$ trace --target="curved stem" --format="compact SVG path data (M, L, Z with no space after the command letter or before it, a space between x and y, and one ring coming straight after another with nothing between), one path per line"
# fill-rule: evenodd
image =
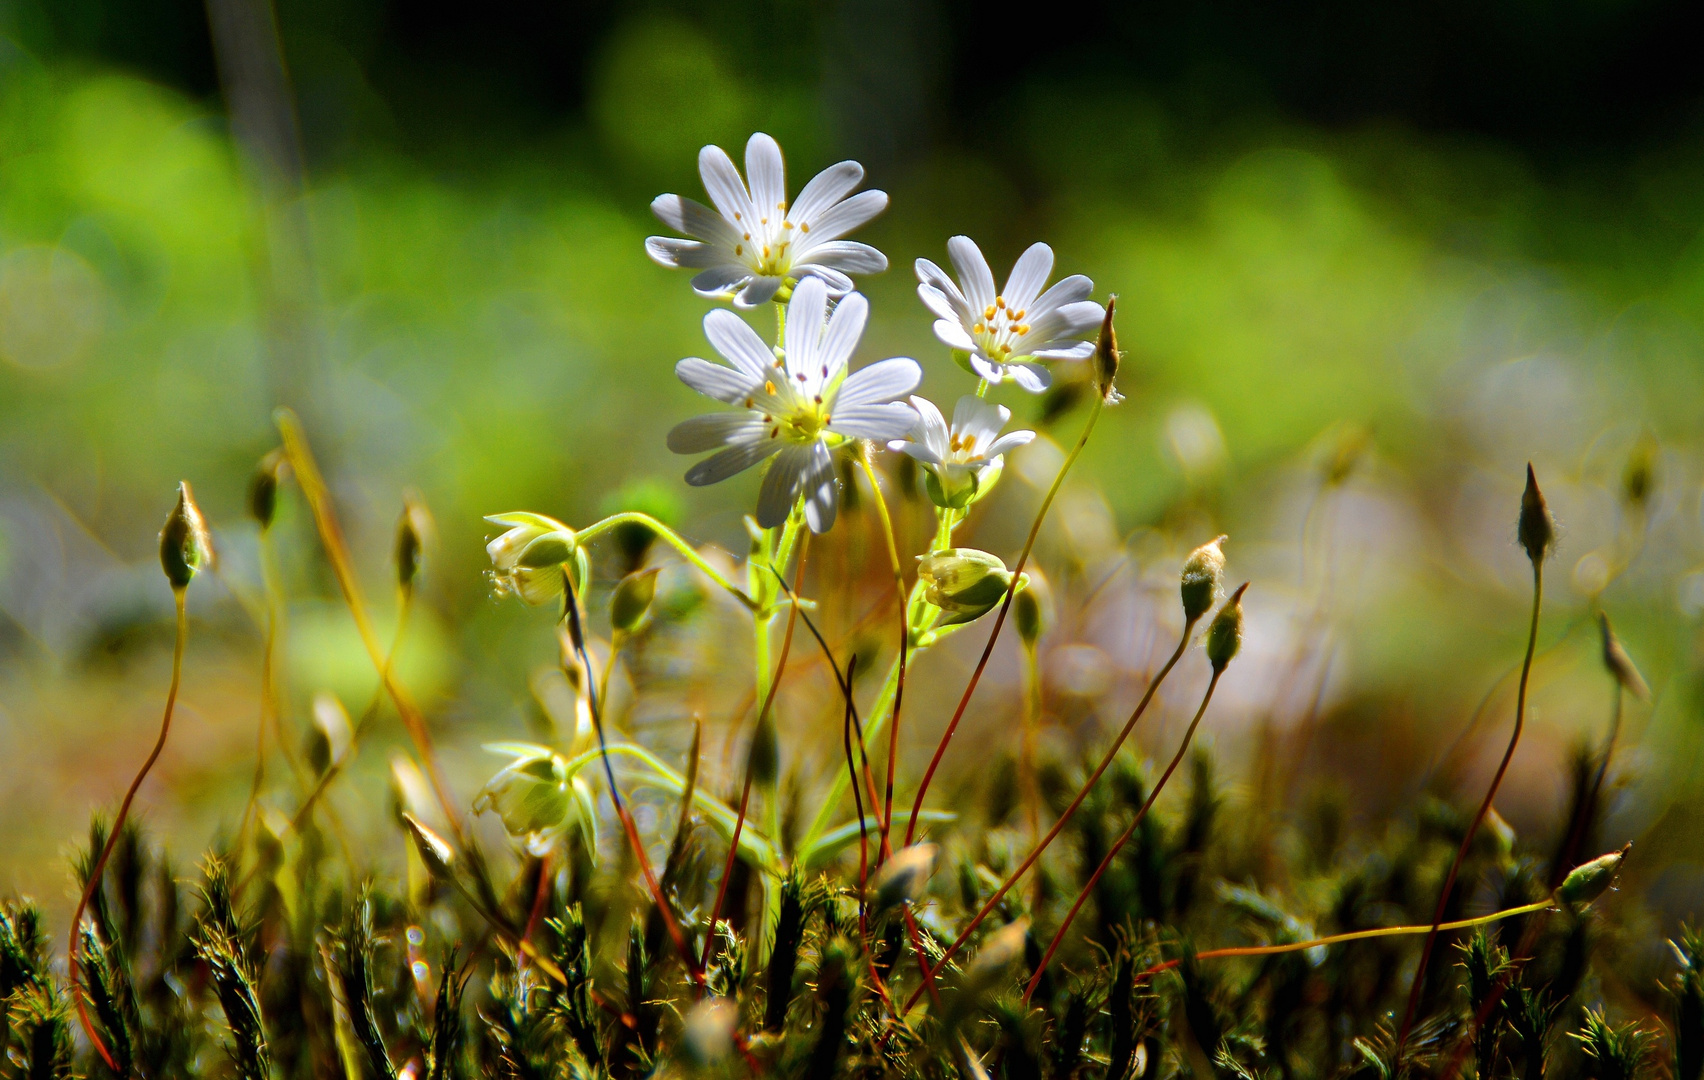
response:
M1443 920L1443 915L1461 867L1478 829L1489 811L1506 773L1523 731L1530 674L1538 630L1543 591L1542 560L1533 559L1533 593L1528 640L1519 679L1514 727L1508 745L1489 787L1455 855L1442 887L1432 922L1432 928L1424 941L1396 1044L1396 1055L1400 1055L1410 1033L1422 990L1425 972Z
M576 543L584 544L609 530L626 523L636 523L645 525L672 547L687 561L717 585L728 592L748 608L756 609L758 604L748 593L735 585L708 563L696 549L676 532L653 517L639 512L623 512L612 515L576 532Z
M900 713L902 708L910 631L907 596L894 528L877 475L871 462L867 444L861 444L857 458L872 488L890 559L899 605L899 640L894 700L890 720L884 808L881 818L881 843L879 857L884 860L891 855L891 825ZM912 826L908 826L907 844L909 843Z
M1096 395L1091 413L1077 442L1062 464L1036 514L1019 558L1012 572L1012 582L1006 592L987 642L959 703L935 751L918 788L913 807L912 818L907 830L906 845L913 841L917 819L927 790L985 669L1004 624L1023 571L1047 513L1065 478L1084 448L1102 411L1105 399Z
M1188 645L1195 621L1188 621L1175 650L1149 684L1143 696L1120 732L1068 807L1020 865L1011 873L960 933L935 966L936 973L951 958L1006 894L1039 859L1043 853L1064 829L1113 760L1154 697L1159 687L1180 660ZM916 1002L915 993L908 1007Z
M1066 917L1055 934L1023 993L1025 1002L1029 1001L1076 915L1114 859L1139 826L1159 796L1186 753L1195 732L1209 705L1223 670L1219 669L1213 673L1201 702L1174 756L1131 822L1110 848L1077 897Z
M171 680L158 736L152 750L126 791L105 842L92 867L73 915L68 946L68 973L72 996L83 1030L106 1064L117 1073L118 1067L110 1051L96 1030L89 1016L79 980L79 960L80 930L84 915L95 892L99 888L104 870L125 823L137 792L162 753L168 738L179 689L187 635L184 588L175 588L174 593L176 616L176 627Z

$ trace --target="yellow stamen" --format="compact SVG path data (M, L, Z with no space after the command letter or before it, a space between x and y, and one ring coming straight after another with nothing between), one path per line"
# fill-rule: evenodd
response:
M765 385L765 391L768 395L772 396L776 394L776 388L773 382L769 380L766 380Z

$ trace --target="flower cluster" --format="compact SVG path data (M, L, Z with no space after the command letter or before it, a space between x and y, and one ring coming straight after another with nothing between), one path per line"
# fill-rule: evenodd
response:
M824 532L834 523L838 498L834 450L860 440L906 453L925 467L931 498L944 510L962 512L997 481L1004 454L1031 441L1033 431L1001 432L1011 412L983 399L990 385L1011 381L1035 394L1050 386L1049 362L1090 358L1104 308L1089 299L1094 283L1076 274L1047 287L1055 259L1049 246L1035 243L1021 255L1001 291L979 247L969 237L955 236L946 245L958 282L928 259L916 260L919 298L936 318L935 333L981 380L976 393L959 399L950 427L935 404L912 394L923 377L920 364L899 356L848 371L868 316L868 304L848 275L885 271L887 257L869 245L842 239L885 209L888 196L878 190L852 194L864 177L861 165L847 160L818 173L790 203L781 151L773 138L759 132L747 142L744 180L725 151L709 145L698 156L702 180L715 210L673 193L656 198L651 207L660 221L689 238L650 237L646 251L661 265L697 269L692 288L746 310L774 301L782 329L772 349L732 310L714 309L703 322L706 336L726 365L691 357L675 368L683 383L736 409L692 418L671 430L667 445L681 455L714 452L686 473L690 485L710 485L773 458L761 487L755 520L765 529L781 526L798 507L812 531Z

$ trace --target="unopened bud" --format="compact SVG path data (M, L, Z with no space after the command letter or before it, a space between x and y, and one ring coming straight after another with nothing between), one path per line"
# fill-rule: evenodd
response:
M160 534L160 551L162 567L174 591L184 590L199 570L212 564L213 553L209 534L188 482L183 480L178 487L177 500Z
M930 843L919 843L904 848L892 855L880 870L870 888L872 907L877 914L899 905L910 903L920 896L933 869L939 849L937 845Z
M1243 614L1240 601L1249 584L1244 582L1233 594L1216 615L1207 632L1205 648L1215 674L1221 673L1238 653L1242 642L1243 624Z
M1574 868L1555 891L1554 897L1558 902L1576 908L1588 905L1603 895L1610 887L1632 845L1628 844L1619 851L1606 854Z
M394 553L398 583L405 590L412 589L420 571L424 548L433 531L433 524L429 513L422 502L411 496L405 499L404 508L398 521Z
M554 519L525 511L487 516L488 522L506 527L506 531L487 543L487 552L493 564L492 576L499 591L513 593L531 606L543 605L562 595L565 583L564 566L573 565L576 589L582 592L589 567L583 551L578 548L574 530Z
M1013 603L1013 619L1021 641L1028 648L1033 649L1046 630L1051 621L1051 593L1045 579L1038 571L1032 570L1025 573L1029 579L1025 587L1015 595Z
M1522 496L1518 527L1519 542L1535 565L1542 562L1555 543L1555 527L1545 499L1537 484L1533 469L1530 462L1527 467L1526 485Z
M417 852L430 875L441 883L453 881L454 850L446 840L411 814L404 813L403 819Z
M286 455L281 447L270 452L262 458L251 481L249 493L249 508L250 514L263 531L269 529L275 517L278 491L282 470L286 463Z
M625 576L616 586L611 601L611 625L615 630L631 633L637 629L644 619L655 597L657 577L661 568L651 568Z
M939 625L946 626L974 621L1000 603L1014 579L1002 561L990 553L968 548L949 548L919 557L919 577L925 584L925 600L943 610Z
M1108 299L1096 349L1097 379L1098 387L1103 398L1109 404L1116 404L1123 399L1114 386L1121 358L1113 325L1116 295Z
M1607 613L1600 611L1599 618L1602 641L1602 655L1605 666L1622 689L1642 700L1649 699L1650 693L1648 685L1622 646L1613 629Z
M1186 622L1194 623L1210 611L1220 593L1225 562L1222 545L1229 537L1222 535L1192 551L1184 563L1181 576L1181 596Z

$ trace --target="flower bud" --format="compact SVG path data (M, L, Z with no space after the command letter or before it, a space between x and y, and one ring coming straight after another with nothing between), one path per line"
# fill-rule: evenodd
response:
M617 631L632 633L638 628L644 619L655 597L657 577L661 568L651 568L626 575L616 586L611 601L611 625Z
M446 840L411 814L404 813L403 819L417 852L431 877L438 881L447 883L453 881L454 850Z
M1020 639L1026 648L1034 649L1052 620L1051 594L1045 578L1037 570L1025 572L1029 580L1024 588L1016 593L1013 603L1013 618Z
M1185 560L1181 577L1181 595L1186 621L1193 624L1211 609L1221 590L1225 559L1221 546L1228 538L1225 534L1195 549Z
M1610 888L1621 865L1633 845L1628 844L1619 851L1606 854L1575 867L1557 888L1554 897L1557 902L1576 908L1588 905L1600 897Z
M174 592L184 590L199 570L213 562L213 553L209 534L188 482L179 483L177 501L160 534L160 551L162 567Z
M1099 390L1107 404L1117 404L1123 399L1116 389L1115 382L1121 357L1117 344L1113 322L1116 296L1108 298L1102 325L1098 336L1096 352L1097 382Z
M513 762L493 776L476 798L473 805L476 812L491 810L497 813L509 833L514 837L531 839L539 834L554 832L563 826L573 808L574 797L571 791L565 762L544 747L524 747L516 745L503 748L519 754Z
M1519 542L1535 565L1541 563L1555 543L1555 527L1545 499L1536 482L1533 467L1528 463L1526 485L1522 496L1518 527Z
M529 605L540 606L562 595L564 588L564 567L572 564L576 591L583 594L590 566L583 550L579 549L574 531L555 519L527 512L512 512L485 518L490 523L506 526L508 530L487 543L487 552L493 564L492 579L500 593L513 593Z
M989 553L970 548L951 548L919 556L919 577L925 584L925 599L943 611L938 625L945 626L974 621L1000 603L1013 578L1001 559Z
M1650 695L1649 687L1625 651L1613 629L1607 613L1600 611L1599 616L1602 644L1602 656L1605 667L1622 689L1645 701Z
M394 549L395 567L399 586L406 590L412 589L419 574L425 545L433 530L432 518L422 502L411 496L405 499L404 508L399 518Z
M920 896L932 872L939 849L937 845L930 843L917 843L895 852L883 866L870 887L871 905L875 913L881 913L901 904L908 904Z
M1244 582L1235 592L1216 615L1207 632L1205 650L1216 675L1222 672L1237 654L1242 643L1243 615L1240 601L1249 584Z
M249 509L251 517L258 523L262 531L269 529L275 517L278 490L282 471L286 463L285 451L278 447L262 458L251 481L249 496Z

